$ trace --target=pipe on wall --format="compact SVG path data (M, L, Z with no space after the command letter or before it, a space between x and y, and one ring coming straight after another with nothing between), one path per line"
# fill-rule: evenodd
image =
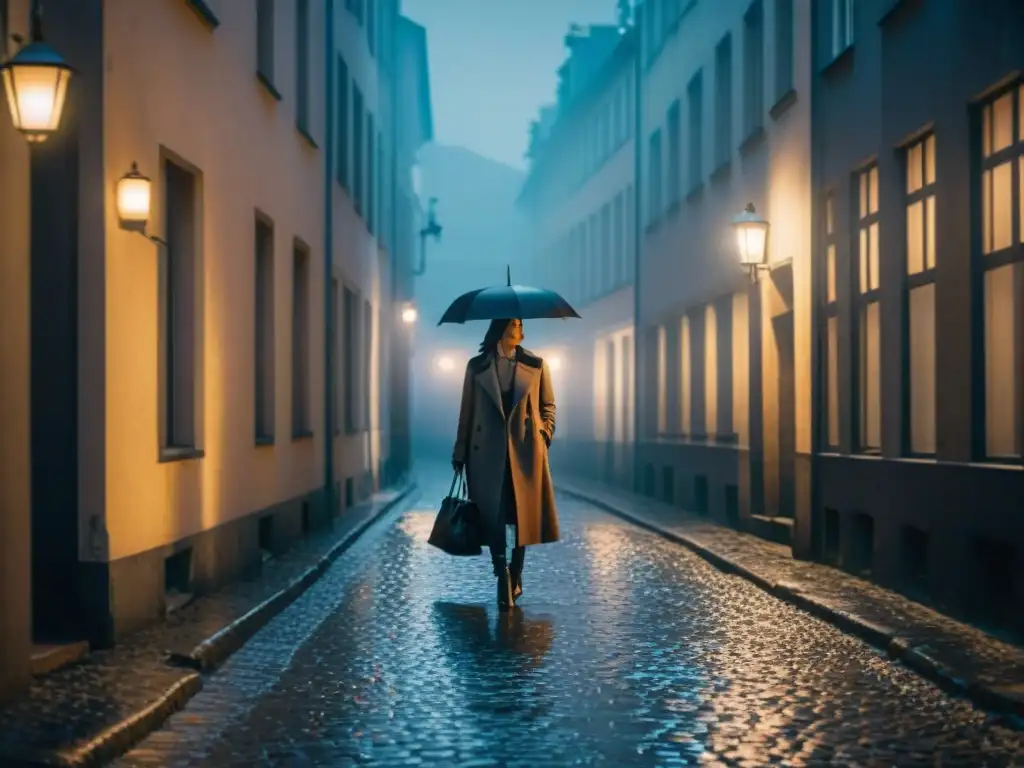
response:
M324 107L325 111L324 158L324 225L323 229L324 279L324 313L325 317L324 350L324 494L328 517L333 517L335 509L334 488L334 410L336 405L333 401L334 359L334 342L333 283L333 194L335 138L334 124L335 118L335 16L334 12L335 0L325 0L325 48Z

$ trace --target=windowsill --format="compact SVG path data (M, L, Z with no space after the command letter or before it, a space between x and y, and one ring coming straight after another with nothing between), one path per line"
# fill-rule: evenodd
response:
M879 460L883 458L882 453L880 449L861 449L850 456L854 458Z
M302 122L296 121L296 130L313 150L319 149L319 145L311 135L308 130Z
M268 76L257 69L256 78L258 81L275 100L280 102L283 98L282 94L278 91Z
M207 3L203 0L186 0L186 2L204 24L212 31L218 27L220 23L216 15Z
M704 183L701 181L692 187L687 194L685 199L687 203L693 203L697 201L702 197L704 189Z
M205 454L204 450L190 446L174 446L160 448L158 462L161 463L167 463L204 458Z
M778 120L797 100L797 93L795 89L791 87L779 97L769 110L769 114L773 120Z
M828 75L839 70L844 69L852 68L854 56L854 45L852 44L846 48L834 57L821 68L822 75Z
M766 136L766 131L762 125L758 125L750 130L746 137L739 146L738 150L741 155L747 155L762 142Z
M717 166L708 179L713 183L717 183L726 179L729 177L731 170L731 160L725 160Z
M273 435L260 435L255 438L255 445L259 447L269 446L273 446L275 443L275 439Z
M304 440L311 439L314 435L313 431L306 429L302 429L296 431L292 433L292 441L296 442Z

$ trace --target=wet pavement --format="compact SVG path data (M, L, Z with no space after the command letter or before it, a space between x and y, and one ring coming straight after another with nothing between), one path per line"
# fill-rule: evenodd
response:
M315 585L231 658L184 710L118 762L118 766L445 766L694 765L995 766L1024 765L1024 734L942 691L862 642L774 598L743 579L721 573L687 550L573 499L560 498L563 542L529 549L519 610L505 617L497 613L487 558L454 559L426 545L435 510L451 479L440 475L421 483L423 504L384 521L358 541Z

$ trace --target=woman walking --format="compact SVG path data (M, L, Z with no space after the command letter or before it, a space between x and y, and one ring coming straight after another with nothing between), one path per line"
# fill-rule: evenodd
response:
M520 319L493 319L480 346L480 354L468 361L462 392L460 414L452 461L456 472L465 469L469 496L479 509L497 580L499 610L509 610L522 593L522 574L527 546L558 541L559 527L547 452L555 431L555 402L550 374L543 360L520 346L524 336ZM510 560L507 555L507 545L513 547Z

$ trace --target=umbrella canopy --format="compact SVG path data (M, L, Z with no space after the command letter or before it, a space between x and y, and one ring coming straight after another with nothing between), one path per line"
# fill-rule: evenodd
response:
M438 324L451 323L461 324L471 320L488 320L501 319L580 318L578 314L564 298L555 291L525 286L511 285L510 274L507 270L507 286L496 286L478 289L464 294L455 300L445 312Z

